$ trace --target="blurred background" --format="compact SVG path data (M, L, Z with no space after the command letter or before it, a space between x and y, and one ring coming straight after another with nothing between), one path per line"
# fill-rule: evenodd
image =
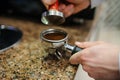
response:
M45 10L46 12L46 9L42 3L41 0L1 0L0 3L0 15L4 16L13 17L22 18L36 21L41 22L40 19L41 19L41 15ZM73 25L73 23L77 24L78 22L78 24L84 22L84 20L89 19L87 20L92 20L94 18L95 8L91 9L90 5L88 8L82 11L77 14L71 16L67 18L65 23L67 24L72 23Z

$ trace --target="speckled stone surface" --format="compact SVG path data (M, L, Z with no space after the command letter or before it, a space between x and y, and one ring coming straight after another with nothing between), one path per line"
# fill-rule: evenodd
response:
M85 25L87 24L80 26L81 25L75 26L46 26L42 24L26 20L15 19L4 17L0 17L0 24L10 25L18 28L23 31L23 36L19 44L5 51L0 54L0 79L9 80L73 80L74 78L74 76L77 70L77 65L71 65L69 62L69 58L64 58L60 60L58 60L54 57L49 55L44 49L47 45L43 45L41 40L40 39L40 32L44 30L49 28L53 28L62 29L69 33L69 37L68 42L73 45L75 41L85 41L85 39L88 34L90 28L89 25Z

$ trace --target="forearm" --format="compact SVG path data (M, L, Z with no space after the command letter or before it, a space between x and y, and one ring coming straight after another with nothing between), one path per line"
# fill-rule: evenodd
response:
M92 8L98 6L99 5L104 1L106 0L91 0L91 6Z

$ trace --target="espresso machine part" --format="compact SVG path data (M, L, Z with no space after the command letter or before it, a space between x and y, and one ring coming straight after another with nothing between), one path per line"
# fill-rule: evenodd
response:
M72 55L82 50L82 48L75 46L70 45L66 43L66 45L65 43L62 47L62 49L71 53L71 55ZM63 54L62 56L63 53L57 52L56 51L55 56L59 59L63 58Z
M71 55L72 55L82 50L82 48L76 46L72 46L72 45L66 43L66 45L65 43L62 47L62 49L67 51L71 53ZM61 53L57 50L56 50L55 55L58 59L64 58L63 57L62 53Z
M69 52L73 54L77 52L82 50L82 48L75 46L70 45L68 44L64 44L64 48L69 51Z
M61 59L63 56L64 53L65 55L67 50L68 51L72 54L73 54L81 50L82 50L82 49L76 46L72 46L67 43L68 38L68 34L64 31L59 29L48 29L43 31L42 31L40 35L40 38L45 42L52 45L52 46L49 47L50 46L46 46L48 47L47 49L48 53L53 54L59 59Z
M40 38L42 39L43 43L49 45L47 46L46 47L46 52L47 50L49 54L53 54L54 55L59 59L63 58L62 57L62 54L60 53L65 53L65 51L62 46L66 43L67 43L68 35L66 32L60 29L49 29L42 31L40 34Z
M64 14L58 10L59 2L58 0L52 5L50 6L49 7L48 11L44 12L42 15L41 19L42 23L46 24L47 25L58 25L63 23L64 22L65 22Z

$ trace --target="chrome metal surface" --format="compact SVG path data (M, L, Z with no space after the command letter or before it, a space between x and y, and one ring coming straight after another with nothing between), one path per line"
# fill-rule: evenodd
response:
M68 34L64 31L60 29L49 29L42 31L40 34L40 38L45 41L51 43L60 43L65 41L66 42L68 38ZM62 39L58 40L54 40L46 39L44 36L44 35L49 34L52 33L60 33L66 36Z
M72 52L75 46L72 46L68 44L64 44L64 48L70 52Z
M63 13L57 10L53 10L55 9L51 10L50 10L43 13L42 16L41 20L42 22L43 23L47 25L57 25L61 24L65 22L65 19Z
M46 48L48 52L48 53L53 54L59 59L63 58L62 57L62 54L66 52L65 51L63 48L64 44L66 44L67 43L68 35L65 31L58 29L48 29L46 30L45 30L40 33L40 37L43 41L49 45L52 45L49 47L50 46L46 46ZM59 34L64 35L64 37L58 40L52 40L45 37L45 35L50 34L52 33L56 33L54 34L61 33ZM51 36L52 36L52 35L51 34ZM57 36L56 35L56 37L57 37Z

